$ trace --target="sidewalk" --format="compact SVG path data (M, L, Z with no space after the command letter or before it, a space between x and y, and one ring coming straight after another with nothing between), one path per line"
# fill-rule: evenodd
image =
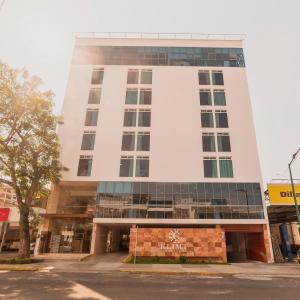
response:
M282 277L300 277L300 264L268 264L256 262L248 262L246 263L236 263L225 265L219 265L215 264L205 265L173 264L175 265L163 264L152 264L146 265L140 264L136 265L128 264L123 264L120 269L120 271L135 273L164 274L171 274L202 275L208 275L215 276L222 275L227 276L240 274L247 275L255 275L259 276L266 275Z

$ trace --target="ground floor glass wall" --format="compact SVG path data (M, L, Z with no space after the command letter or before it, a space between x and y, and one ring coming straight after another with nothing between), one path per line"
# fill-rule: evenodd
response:
M263 219L264 217L260 185L259 183L173 183L139 182L100 182L98 186L96 206L96 217L101 218L148 218L171 219Z
M53 226L51 232L49 247L49 253L90 253L90 246L92 231L92 220L53 220Z

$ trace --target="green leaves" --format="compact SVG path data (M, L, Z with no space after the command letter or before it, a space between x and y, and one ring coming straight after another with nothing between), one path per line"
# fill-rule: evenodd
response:
M62 123L61 119L53 114L53 93L50 91L41 91L40 86L42 82L40 78L33 76L31 77L26 69L18 70L12 69L7 65L0 62L0 179L8 180L15 189L19 203L25 203L30 206L34 197L41 191L51 182L57 182L60 177L60 172L62 168L59 161L59 144L56 129L58 123Z

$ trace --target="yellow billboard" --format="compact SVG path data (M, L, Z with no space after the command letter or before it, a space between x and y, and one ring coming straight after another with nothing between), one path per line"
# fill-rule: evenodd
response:
M294 205L294 200L292 190L292 188L290 184L268 184L268 188L270 204L273 205ZM298 202L298 206L300 203L300 185L298 184L299 185L295 185L295 189L296 195Z

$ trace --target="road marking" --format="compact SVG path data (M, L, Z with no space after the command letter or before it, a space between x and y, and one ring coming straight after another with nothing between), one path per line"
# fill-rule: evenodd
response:
M270 281L273 279L271 278L266 276L252 275L236 275L233 277L240 279L250 280L259 281Z
M0 274L5 273L11 272L7 270L0 270Z
M71 288L73 292L74 293L69 294L68 297L78 299L87 299L106 300L112 300L112 299L105 296L81 284L75 282L71 282L73 283L73 286Z
M54 269L54 266L50 266L46 267L38 271L38 273L42 273L45 272L43 273L50 272L50 270Z

